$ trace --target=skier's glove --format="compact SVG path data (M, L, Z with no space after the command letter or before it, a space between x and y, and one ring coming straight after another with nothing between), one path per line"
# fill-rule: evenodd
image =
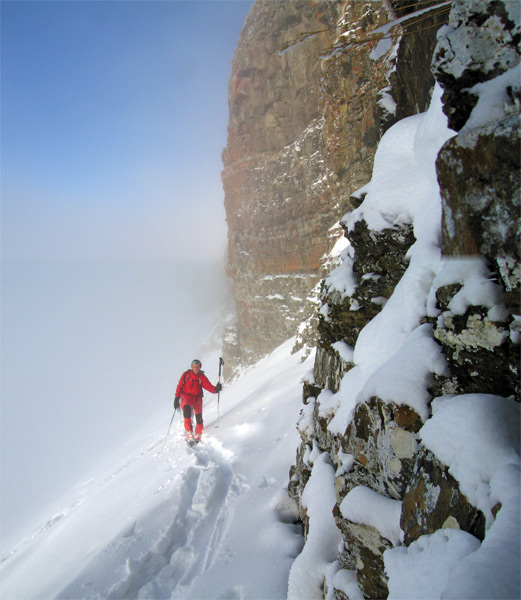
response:
M174 410L176 411L180 409L180 397L175 397L174 402Z
M221 383L217 383L215 387L215 393L219 393L222 389L222 387Z

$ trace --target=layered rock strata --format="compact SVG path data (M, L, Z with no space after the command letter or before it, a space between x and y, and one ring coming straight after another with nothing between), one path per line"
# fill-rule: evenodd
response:
M282 0L257 0L247 18L233 59L229 90L228 142L223 154L223 181L228 232L228 274L233 281L237 315L235 330L228 333L226 349L228 367L255 360L295 334L301 322L314 317L317 300L316 287L328 268L324 261L339 235L329 229L352 205L350 192L362 186L370 176L374 154L382 132L399 116L424 110L433 82L432 76L415 58L423 47L415 35L405 35L407 24L378 33L407 2L386 2ZM423 40L434 46L435 29L422 34ZM397 52L409 57L403 67L395 68ZM308 342L317 336L313 327L307 329ZM350 52L340 51L348 43Z
M329 30L337 23L338 3L329 3L319 6L309 2L261 2L255 3L246 21L234 56L229 86L229 109L228 142L223 154L223 182L228 233L228 275L232 278L237 314L234 349L229 348L228 365L252 362L295 333L297 325L307 316L306 298L316 283L322 255L327 248L324 234L332 220L321 210L331 205L327 168L323 159L323 104L319 86L321 74L317 57L331 44L332 36ZM309 41L306 53L297 46L282 50L304 31L323 30Z

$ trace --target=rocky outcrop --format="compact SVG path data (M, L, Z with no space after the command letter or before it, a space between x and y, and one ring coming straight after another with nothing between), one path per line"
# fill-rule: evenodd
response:
M422 55L427 70L433 55L432 71L443 89L443 108L455 133L439 149L435 165L441 221L434 243L439 244L441 259L422 257L433 265L411 284L409 269L419 237L418 218L376 227L364 207L366 188L350 198L351 212L342 221L347 242L342 264L322 282L314 376L304 386L304 406L299 427L302 441L290 474L290 493L298 502L307 485L318 455L326 452L336 469L334 517L344 540L335 568L356 573L359 588L366 598L387 597L389 580L385 558L395 545L410 548L427 537L448 529L466 532L485 553L492 530L509 511L492 494L489 504L481 502L464 474L452 468L447 454L431 449L428 424L443 418L431 412L430 403L436 396L448 414L460 398L470 407L482 401L492 413L508 405L512 418L494 417L492 436L507 440L520 398L519 348L520 344L520 139L520 17L517 3L497 1L454 1L448 26L441 28L436 49ZM415 351L403 351L411 343L411 336L379 370L368 375L364 367L374 361L365 348L379 351L377 342L367 346L368 332L377 337L385 306L398 296L406 303L425 286L425 310L411 315L407 327L431 349L432 362L424 367L423 404L417 402L400 367L405 359L414 370ZM400 539L393 538L354 511L343 510L346 500L359 490L366 490L385 501L398 502ZM505 580L497 582L498 597L513 597L510 590L519 588L518 577L505 568ZM332 577L323 584L338 600L350 597L339 577ZM519 448L513 443L513 462L519 461ZM454 431L449 443L458 446L458 431ZM491 472L486 483L476 480L475 486L490 485ZM470 429L485 425L471 420Z
M463 5L457 4L452 12L451 28L441 33L434 63L434 72L444 88L444 109L451 125L460 134L447 142L438 157L437 168L443 200L443 251L445 256L478 255L486 257L507 292L517 291L517 298L511 293L508 299L519 312L519 293L521 286L519 233L521 229L520 149L521 61L521 30L519 22L520 4L509 2L487 2L485 8L482 2L472 1Z
M401 527L404 532L404 543L408 545L422 536L444 528L455 528L469 532L480 540L484 540L486 520L482 512L470 504L466 497L462 494L457 481L451 475L446 465L442 464L431 452L423 448L418 454L414 463L414 469L409 479L403 498L403 504L401 514Z
M518 322L505 307L490 318L490 306L469 306L463 314L456 314L450 309L454 306L453 300L463 288L465 282L460 279L454 283L442 286L436 290L438 316L427 319L433 323L434 337L442 347L449 366L450 375L437 378L437 385L432 387L433 393L439 395L458 393L488 393L520 398L520 383ZM496 298L497 306L503 307L503 290L501 286L488 281L491 294ZM491 271L485 271L487 277L494 277ZM483 280L482 285L487 285L487 281Z
M436 161L443 205L442 250L445 257L481 257L488 278L498 284L491 290L497 306L505 302L505 307L491 315L489 306L469 306L464 315L454 315L451 306L461 289L462 281L449 281L437 291L438 307L443 318L437 318L435 335L449 359L453 375L449 388L455 391L481 391L520 398L519 321L511 316L521 314L521 181L519 176L521 165L521 45L520 5L507 2L475 2L456 3L451 16L451 27L441 32L433 65L436 76L444 85L444 109L452 125L459 133L443 146Z
M318 325L319 337L317 345L317 364L329 360L328 356L337 352L334 347L334 343L340 340L353 348L361 330L376 316L390 296L407 267L406 253L414 241L412 227L408 224L381 232L369 230L365 221L358 221L352 231L346 234L354 253L352 272L357 284L351 295L345 296L338 291L329 279L325 278L322 289L322 308L320 312ZM327 370L319 367L316 371L316 381L325 388L330 389L321 373L327 374ZM350 259L346 259L345 267Z
M518 65L521 37L519 26L519 4L508 0L495 2L476 0L469 0L465 2L455 2L451 12L450 26L441 31L433 64L433 73L444 89L443 102L444 110L447 115L449 126L456 131L460 131L466 124L472 112L477 105L481 92L476 86L487 81L491 81ZM519 80L517 76L512 86L505 86L508 96L519 98ZM495 120L492 114L487 117ZM520 112L518 107L514 112Z

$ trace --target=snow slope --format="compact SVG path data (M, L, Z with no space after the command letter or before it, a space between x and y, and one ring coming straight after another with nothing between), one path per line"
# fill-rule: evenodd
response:
M133 441L124 460L100 468L98 476L77 486L63 503L63 508L2 559L0 596L3 600L68 598L286 598L289 568L304 544L300 527L294 524L297 510L284 491L299 439L296 424L301 406L301 377L311 369L313 356L302 362L299 355L289 355L294 341L290 340L220 393L220 426L216 428L217 408L216 396L206 395L205 423L207 427L202 444L192 449L185 444L180 415L176 415L164 452L160 453L171 414L171 401L165 402L165 410L158 418L156 431ZM207 369L210 379L215 383L216 377Z

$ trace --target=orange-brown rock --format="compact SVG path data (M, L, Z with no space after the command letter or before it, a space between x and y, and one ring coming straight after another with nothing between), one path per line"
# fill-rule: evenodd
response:
M346 31L361 24L364 32L386 22L389 16L383 2L284 0L257 0L247 18L234 56L229 84L229 120L227 145L223 153L223 181L228 232L228 274L233 280L237 312L236 354L244 362L258 358L295 334L298 325L314 313L316 306L311 293L323 275L324 255L330 251L339 234L328 235L328 231L350 208L350 194L369 180L376 145L380 137L380 90L388 84L389 52L370 58L377 40L355 45L349 52L330 52Z

